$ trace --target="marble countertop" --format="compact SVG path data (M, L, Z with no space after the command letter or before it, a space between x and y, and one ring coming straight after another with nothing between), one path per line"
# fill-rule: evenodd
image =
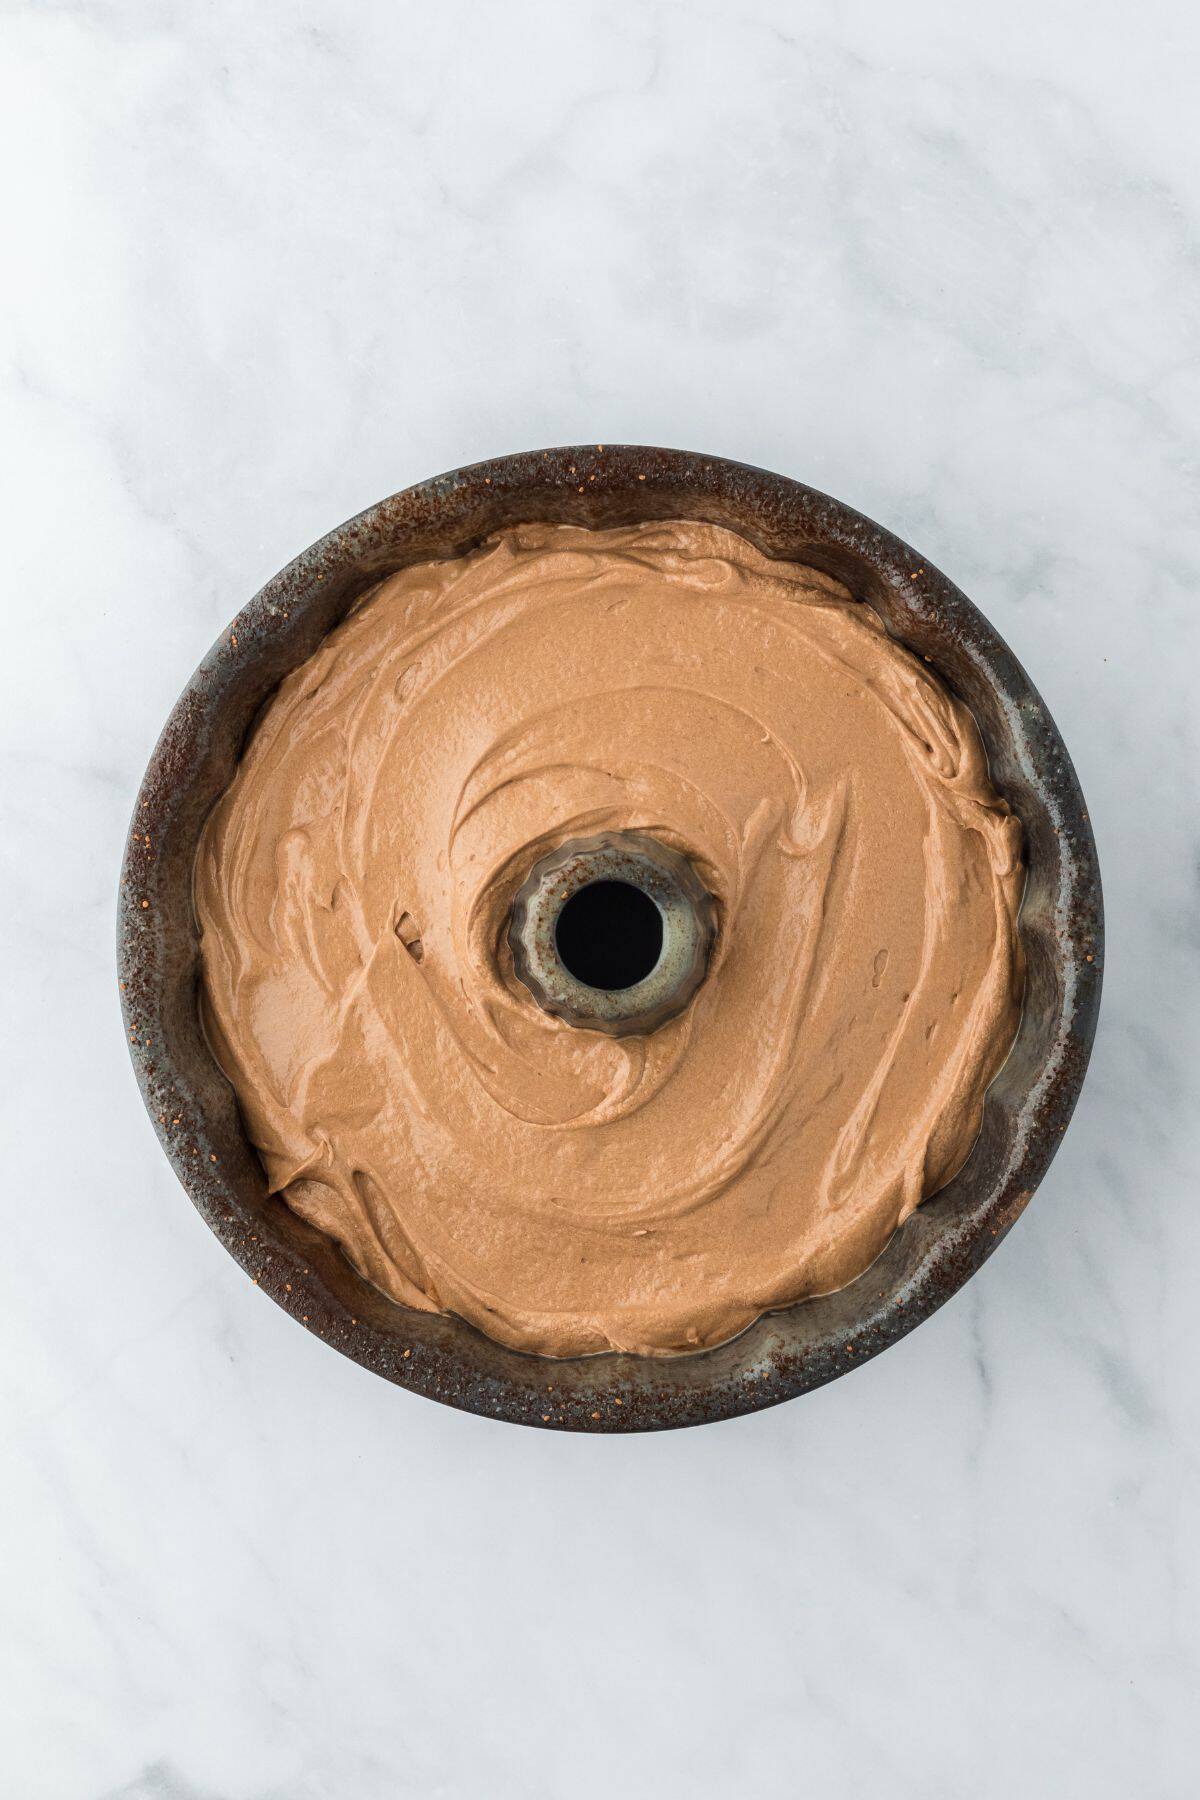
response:
M964 6L943 0L479 7L20 0L5 8L0 76L9 277L4 290L4 907L2 1368L6 1566L0 1603L0 1791L16 1800L724 1800L1191 1798L1200 1779L1198 1005L1200 270L1199 14L1173 0ZM644 1439L569 1439L480 1422L392 1389L306 1335L255 1291L191 1209L149 1130L123 1045L112 966L116 872L132 798L158 728L190 670L245 597L325 528L413 479L498 452L583 439L677 444L759 462L834 493L907 537L979 602L1032 673L1071 747L1092 812L1105 879L1110 943L1104 1011L1087 1089L1055 1165L1028 1214L983 1274L901 1346L820 1393L752 1419Z

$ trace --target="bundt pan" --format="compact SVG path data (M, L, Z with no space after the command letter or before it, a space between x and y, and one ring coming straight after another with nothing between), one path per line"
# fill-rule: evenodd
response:
M166 723L137 800L123 866L119 916L119 974L128 1041L146 1106L172 1165L201 1215L258 1287L326 1343L400 1386L478 1415L557 1430L624 1432L690 1426L762 1409L821 1386L884 1350L929 1316L978 1270L1024 1210L1058 1147L1082 1085L1097 1017L1103 956L1101 887L1093 836L1071 760L1045 705L1005 643L966 597L908 545L835 500L782 476L714 457L634 446L591 446L516 454L444 475L383 500L303 553L252 599L201 664ZM457 1318L410 1311L385 1298L358 1275L338 1248L267 1193L262 1167L244 1132L233 1092L208 1051L199 1018L197 936L191 897L192 865L203 821L232 774L251 723L281 678L309 655L369 586L407 564L462 554L497 529L532 519L599 527L687 517L731 528L769 555L821 567L878 610L893 635L927 660L972 709L987 747L993 780L1025 824L1028 877L1020 924L1028 968L1024 1013L1013 1051L988 1094L980 1137L961 1172L897 1231L873 1266L846 1289L763 1317L723 1347L667 1359L613 1353L556 1361L503 1348Z

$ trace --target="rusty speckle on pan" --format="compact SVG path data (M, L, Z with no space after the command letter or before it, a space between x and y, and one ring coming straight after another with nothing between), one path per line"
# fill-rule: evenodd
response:
M200 666L168 720L137 799L123 866L118 931L119 972L127 1038L144 1099L170 1160L196 1207L251 1279L312 1333L398 1385L477 1414L550 1429L619 1433L694 1425L764 1408L818 1387L887 1348L933 1312L980 1267L1025 1208L1059 1145L1082 1085L1098 1013L1103 960L1102 899L1095 844L1069 755L1045 706L1005 643L958 589L901 541L837 501L784 477L718 458L635 446L591 446L517 454L441 476L382 501L305 551L250 602ZM961 1173L902 1226L873 1266L845 1290L764 1317L724 1347L666 1360L615 1354L552 1361L503 1348L458 1319L408 1311L364 1283L335 1246L267 1194L262 1168L244 1133L232 1091L207 1051L197 1011L197 944L191 904L192 861L203 820L233 772L244 738L263 700L374 582L408 563L460 554L500 527L533 519L601 526L683 516L730 527L770 555L820 566L877 609L894 635L926 659L972 708L988 750L993 780L1024 822L1029 870L1020 923L1028 970L1025 1010L1013 1052L988 1094L981 1136Z

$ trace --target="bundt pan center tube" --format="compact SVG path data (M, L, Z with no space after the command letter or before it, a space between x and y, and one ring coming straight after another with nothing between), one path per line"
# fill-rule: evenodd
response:
M1083 1079L1099 1001L1102 955L1101 887L1087 814L1066 751L1042 702L999 636L956 589L905 545L839 503L778 475L688 453L623 446L532 452L473 467L392 496L305 552L252 601L202 664L167 723L136 804L122 877L118 956L128 1039L145 1100L171 1161L200 1212L257 1284L323 1339L395 1382L476 1413L557 1429L624 1431L694 1424L764 1407L822 1384L895 1341L969 1279L1024 1208L1060 1142ZM379 581L409 566L463 556L495 533L530 524L626 528L650 521L694 520L735 533L765 557L819 571L847 588L970 709L984 743L992 785L1023 824L1026 882L1018 929L1026 974L1024 1007L1013 1050L988 1091L979 1138L957 1175L906 1219L865 1273L838 1291L769 1313L717 1348L668 1357L613 1352L548 1358L501 1345L453 1315L398 1305L360 1276L333 1242L268 1191L263 1167L203 1033L198 1002L198 941L191 889L199 836L234 774L252 725L276 689ZM504 924L512 980L544 1030L663 1042L686 1028L697 1004L709 1011L707 965L726 954L718 908L693 862L648 828L561 840L516 875ZM419 965L426 951L406 915L388 938L404 967Z
M515 898L508 935L516 975L544 1010L579 1028L599 1030L617 1036L648 1034L682 1012L704 978L715 929L715 904L686 858L642 833L624 831L571 840L538 861ZM587 907L587 924L572 930L573 920Z

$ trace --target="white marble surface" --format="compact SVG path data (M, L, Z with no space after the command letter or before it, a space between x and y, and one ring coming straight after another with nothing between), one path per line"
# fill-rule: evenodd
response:
M4 1446L0 1792L17 1800L641 1800L1188 1798L1200 1791L1198 1016L1198 352L1200 15L1177 0L806 4L242 4L240 0L15 0L0 25L5 200L2 749L4 885L2 1381ZM798 475L889 523L960 581L997 623L1040 684L1072 748L1097 825L1111 936L1104 1017L1084 1101L1037 1203L984 1274L901 1347L818 1395L747 1421L640 1440L576 1440L485 1424L391 1389L311 1339L255 1292L191 1210L150 1133L121 1041L112 954L116 868L133 792L163 716L216 631L267 576L331 524L410 480L491 453L583 438L710 448Z

